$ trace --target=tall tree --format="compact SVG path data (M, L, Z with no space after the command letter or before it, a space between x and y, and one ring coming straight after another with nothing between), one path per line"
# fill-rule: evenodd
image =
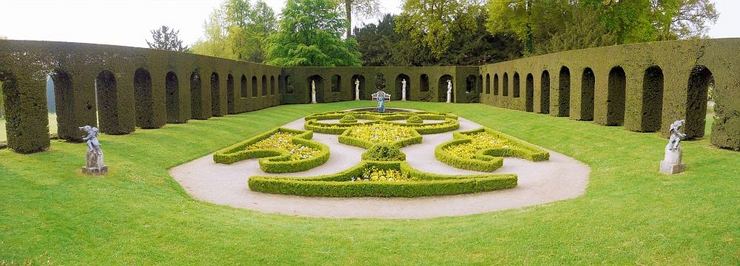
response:
M334 0L288 0L283 11L278 32L271 37L268 50L268 64L283 66L339 66L360 65L360 55L357 49L357 43L352 37L345 40L341 38L345 28L346 22L338 10L338 3Z
M397 32L408 32L411 41L421 43L429 48L434 58L438 59L442 57L448 49L453 40L456 31L475 31L476 24L474 17L466 12L470 6L477 3L471 0L408 0L404 3L402 13L399 15L396 27Z
M165 50L171 51L186 52L188 51L188 47L183 45L183 41L179 37L179 31L164 25L163 24L160 28L150 31L152 35L152 41L146 40L147 44L149 48Z
M378 0L343 0L345 9L345 15L347 20L346 31L346 36L347 38L351 37L352 33L352 19L353 15L356 15L366 17L373 16L378 14L380 9Z
M205 25L205 38L193 45L193 51L200 54L261 63L265 61L268 36L275 32L277 24L274 12L264 1L259 0L253 4L246 0L227 0L211 14L209 21Z

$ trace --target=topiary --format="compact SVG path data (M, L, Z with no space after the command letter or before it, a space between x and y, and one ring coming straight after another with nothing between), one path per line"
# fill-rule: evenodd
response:
M377 161L405 161L406 157L404 153L400 151L400 150L397 146L383 143L375 145L362 154L362 160Z
M416 115L412 115L407 119L407 123L410 124L423 124L424 122L424 121L420 116Z
M344 115L339 121L340 123L345 124L353 123L357 123L357 119L352 115Z

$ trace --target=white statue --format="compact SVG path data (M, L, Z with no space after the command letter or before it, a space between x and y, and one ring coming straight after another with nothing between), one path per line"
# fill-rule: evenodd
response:
M100 143L97 138L99 132L98 128L87 125L82 127L79 127L79 129L87 134L83 139L86 143L88 147L86 158L86 166L82 168L84 174L101 175L107 173L107 167L104 163L104 158Z
M681 140L686 137L686 134L680 132L680 129L684 126L685 120L678 120L671 124L669 132L670 134L669 142L667 144L665 148L665 154L664 159L661 163L660 172L667 174L672 174L679 173L683 171L686 166L681 163L682 157L682 151L680 145Z
M402 79L401 83L402 85L402 101L406 101L406 87L407 83L405 79Z
M452 84L452 80L450 79L449 78L447 82L448 86L447 91L447 96L446 101L447 103L451 103L452 101Z
M311 83L312 90L311 91L311 102L312 104L316 104L317 103L316 96L316 91L315 80L312 80Z
M360 91L359 89L360 85L360 81L361 80L357 79L355 81L355 100L358 101L360 100Z

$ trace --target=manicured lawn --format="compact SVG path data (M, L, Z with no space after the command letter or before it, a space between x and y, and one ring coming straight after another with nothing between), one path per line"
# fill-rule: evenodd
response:
M31 262L61 264L324 264L494 264L714 264L737 265L740 259L740 153L712 148L707 139L684 143L684 160L688 165L688 172L673 176L660 175L657 171L666 141L653 133L633 133L618 127L604 127L589 123L474 104L402 103L393 101L389 106L453 112L487 126L574 157L590 165L592 172L587 193L576 199L529 208L461 217L420 220L346 220L306 218L272 215L198 202L189 197L167 173L167 169L310 113L373 105L368 101L317 105L288 105L245 114L175 125L156 130L140 130L130 135L101 137L111 174L103 178L89 178L78 173L84 161L85 145L54 141L49 152L24 156L0 149L0 264Z

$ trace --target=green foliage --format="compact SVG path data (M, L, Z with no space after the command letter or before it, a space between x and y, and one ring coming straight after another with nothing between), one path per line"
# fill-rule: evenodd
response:
M366 17L373 16L378 14L380 9L379 0L342 0L345 8L344 10L347 21L346 26L346 37L350 39L352 32L352 16L357 15L361 17Z
M248 183L250 190L267 193L305 196L338 197L413 197L463 194L512 188L517 185L517 176L509 174L505 175L493 175L489 174L460 176L425 173L413 169L406 162L364 162L359 165L337 174L307 178L303 177L268 177L256 176L250 177ZM366 173L371 181L364 181Z
M339 142L344 144L361 147L367 149L379 143L384 143L400 147L404 147L413 144L417 144L422 142L422 136L416 131L412 129L387 123L378 123L374 124L364 124L351 127L343 132L339 137Z
M399 147L390 144L382 143L373 146L366 151L362 155L362 160L377 161L405 161L406 157L404 153L400 151Z
M171 51L184 52L189 52L189 48L187 46L183 46L183 42L179 38L179 31L164 25L163 24L160 28L150 31L152 35L152 41L146 40L148 47L154 49L158 49Z
M431 52L433 58L438 59L442 58L449 48L452 43L456 32L465 32L476 31L475 15L468 12L473 3L467 0L408 0L404 2L402 13L399 15L396 27L396 32L409 32L410 41L420 43L428 47Z
M280 66L356 66L360 64L356 41L351 38L344 40L340 37L347 22L342 18L337 9L337 1L331 0L288 0L283 11L278 32L270 38L268 53L268 64Z
M274 12L264 1L258 0L253 5L247 0L227 0L218 8L214 10L205 26L205 39L197 42L192 46L195 53L231 59L243 60L260 63L265 61L268 46L267 41L268 37L276 31L277 24Z
M424 122L424 121L420 116L416 115L413 115L408 117L407 122L409 124L423 124Z
M3 83L4 82L0 81L0 119L4 117L5 109L4 99L3 88Z
M244 160L256 158L260 158L259 163L262 170L268 173L281 173L296 172L308 170L324 164L329 158L329 148L325 145L311 140L313 132L278 128L238 143L218 151L214 153L213 160L218 163L229 164Z
M707 31L707 24L716 22L717 14L713 3L707 0L628 1L599 0L569 1L503 0L501 1L488 1L487 10L489 17L486 27L492 33L512 33L525 44L526 52L530 54L548 53L562 50L630 43L685 38L701 37Z
M501 167L503 163L503 157L515 157L525 159L532 161L543 161L549 159L549 153L543 149L516 138L488 128L482 128L476 130L453 133L454 140L438 145L435 149L435 157L439 160L454 167L463 169L489 172L497 169Z
M459 128L459 122L454 114L446 114L431 112L409 112L387 113L353 112L334 112L314 114L310 115L305 118L304 129L326 134L342 134L345 130L358 125L371 125L379 123L384 123L391 124L395 126L414 129L420 134L433 134L447 132L455 130ZM370 122L360 123L324 123L319 121L326 120L333 120L343 118L347 113L351 113L355 118L366 120L371 120ZM435 123L423 124L413 124L396 122L400 120L407 120L412 116L417 116L423 120L431 120L444 121Z
M357 119L352 115L345 115L338 121L342 124L346 124L357 123Z

